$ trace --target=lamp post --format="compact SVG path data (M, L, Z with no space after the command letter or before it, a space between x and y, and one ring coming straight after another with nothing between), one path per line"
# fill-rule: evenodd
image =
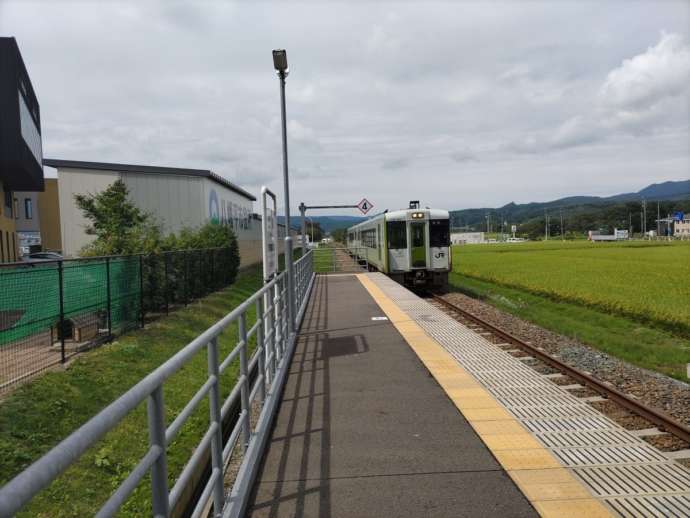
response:
M272 51L274 67L280 80L282 136L283 172L285 204L285 223L286 227L285 248L285 263L287 276L288 306L288 319L290 331L295 331L295 303L292 240L290 234L290 203L289 192L286 119L285 80L289 73L286 51L283 49L277 49Z

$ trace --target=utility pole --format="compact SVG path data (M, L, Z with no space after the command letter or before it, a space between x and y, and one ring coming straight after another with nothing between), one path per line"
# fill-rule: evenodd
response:
M563 216L562 207L560 210L560 225L561 237L562 241L564 241L564 237L563 220Z
M549 235L549 228L548 215L545 209L545 240L548 241Z
M660 204L658 200L657 202L657 238L660 236L661 232L661 231L660 224L661 226L660 217Z
M643 213L641 210L640 215L640 228L642 236L643 240L644 238L644 233L643 229L644 221Z
M643 235L646 236L647 234L647 226L646 205L646 200L642 199L643 217Z
M633 234L632 220L632 216L630 210L629 213L629 238L632 238Z

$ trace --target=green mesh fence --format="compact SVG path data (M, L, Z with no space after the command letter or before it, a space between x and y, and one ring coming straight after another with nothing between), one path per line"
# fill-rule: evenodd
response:
M164 313L227 285L234 278L230 249L202 249L143 256L122 256L4 265L0 265L0 391L14 380L59 361L64 361L67 356L111 336L142 325L146 314Z

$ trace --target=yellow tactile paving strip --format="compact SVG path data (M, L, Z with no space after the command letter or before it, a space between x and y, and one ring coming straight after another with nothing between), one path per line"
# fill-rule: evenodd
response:
M478 382L441 346L434 340L404 312L364 273L356 276L434 377L509 475L542 517L579 517L596 518L613 516L606 505L593 497L586 488L545 448Z

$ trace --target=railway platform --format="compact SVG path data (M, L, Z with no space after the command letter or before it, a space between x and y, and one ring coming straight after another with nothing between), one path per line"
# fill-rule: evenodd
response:
M273 432L257 480L248 516L535 516L533 508L413 351L366 286L382 274L318 276L303 322Z
M305 316L280 407L248 509L251 516L663 516L687 516L690 511L690 471L664 455L479 334L380 273L319 276Z

